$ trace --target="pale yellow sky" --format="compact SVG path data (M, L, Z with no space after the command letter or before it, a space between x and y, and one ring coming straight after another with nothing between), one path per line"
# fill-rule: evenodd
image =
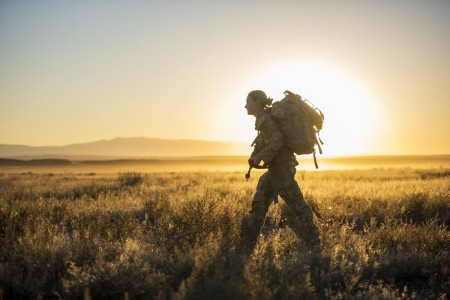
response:
M135 1L127 3L120 1L4 1L0 2L0 144L61 145L106 139L137 136L251 142L254 135L253 119L245 114L244 103L249 89L263 89L276 100L281 98L284 89L290 89L306 97L323 110L326 116L323 133L326 154L450 154L450 141L448 137L450 104L450 1L442 1L309 1Z

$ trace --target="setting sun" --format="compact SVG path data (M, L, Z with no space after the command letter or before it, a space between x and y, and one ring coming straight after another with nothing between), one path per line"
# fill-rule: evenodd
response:
M281 100L286 89L298 94L312 103L324 113L325 117L324 127L320 135L325 144L324 149L324 155L346 155L358 153L373 153L376 149L377 135L384 124L383 117L377 105L376 98L370 89L349 73L334 66L318 62L307 62L303 63L289 62L267 67L256 74L239 90L239 95L235 94L236 100L228 103L224 114L238 116L245 113L243 108L246 96L249 91L256 89L263 89L268 96L274 98L274 101ZM246 117L237 117L232 125L241 140L251 141L255 135L252 118Z

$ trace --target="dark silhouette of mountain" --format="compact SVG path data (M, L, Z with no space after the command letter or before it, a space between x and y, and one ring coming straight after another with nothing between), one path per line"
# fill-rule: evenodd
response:
M40 159L26 160L12 159L8 159L0 158L0 166L54 166L67 166L72 164L72 161L64 159Z
M183 139L174 140L138 137L140 138L117 138L110 140L103 140L89 143L73 144L65 146L53 146L37 147L21 145L12 145L0 144L0 157L7 158L19 158L23 159L42 158L92 159L113 158L138 158L161 157L203 156L241 155L248 154L251 150L250 146L243 143L227 142L192 140Z

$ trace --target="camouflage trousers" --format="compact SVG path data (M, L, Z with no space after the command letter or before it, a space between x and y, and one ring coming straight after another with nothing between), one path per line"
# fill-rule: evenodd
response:
M315 248L320 247L319 236L319 232L317 227L314 223L313 218L314 214L311 208L306 202L298 184L294 178L296 171L295 167L281 163L269 166L269 170L260 177L255 194L253 198L249 219L249 222L245 231L245 237L247 245L251 250L255 246L257 239L264 224L265 217L269 207L278 194L283 199L296 219L296 226L293 228L297 236L301 237L307 244L311 248Z

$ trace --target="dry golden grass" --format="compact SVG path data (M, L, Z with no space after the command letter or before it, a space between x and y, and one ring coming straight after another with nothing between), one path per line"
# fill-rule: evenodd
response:
M255 251L248 257L239 249L241 222L246 218L259 173L254 172L250 181L246 182L242 173L151 173L143 175L138 173L106 174L0 174L0 294L4 298L32 298L49 297L75 299L89 296L93 298L168 299L299 299L345 298L368 299L446 298L450 293L449 266L450 232L450 169L421 170L407 169L299 172L297 179L307 199L316 210L321 231L322 255L311 253L290 228L292 220L284 203L272 205Z

